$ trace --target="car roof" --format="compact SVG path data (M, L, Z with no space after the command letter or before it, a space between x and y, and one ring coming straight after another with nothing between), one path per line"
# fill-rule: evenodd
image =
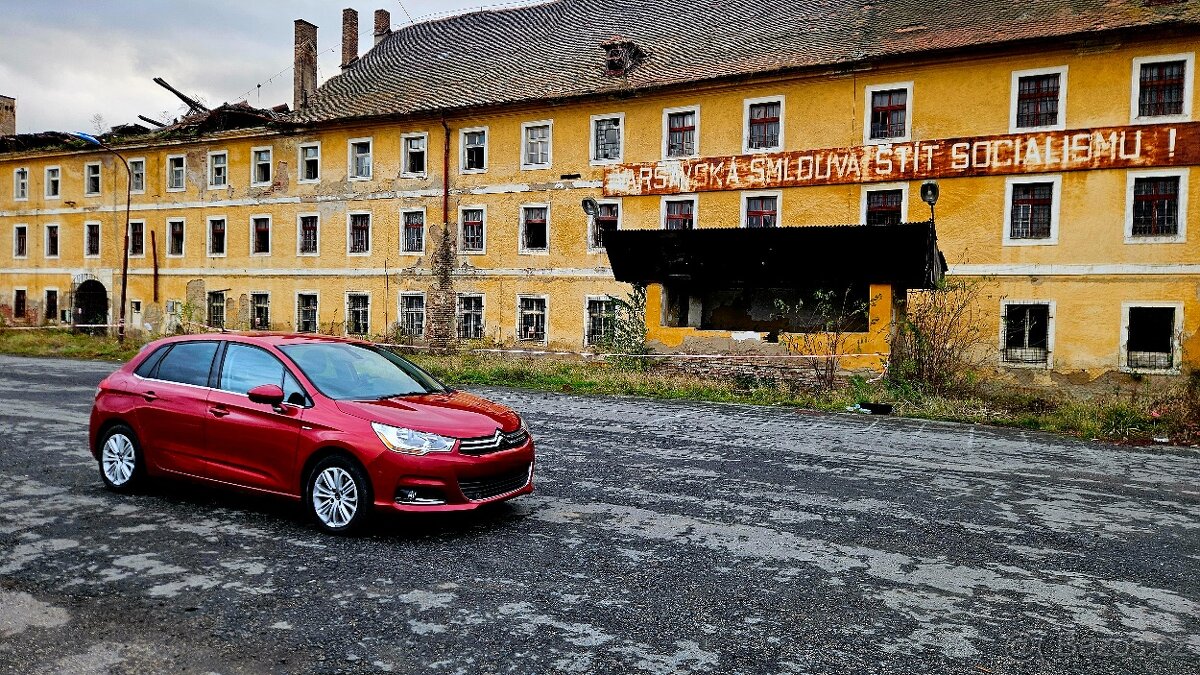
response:
M305 333L230 331L232 332L214 332L173 336L155 341L151 344L165 344L177 342L203 340L224 340L271 345L278 347L294 344L317 343L340 343L366 345L372 342L353 338L309 333Z

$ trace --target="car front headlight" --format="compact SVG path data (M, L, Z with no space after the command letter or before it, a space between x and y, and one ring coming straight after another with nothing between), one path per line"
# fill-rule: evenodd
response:
M396 452L413 455L423 455L433 452L450 452L453 448L456 440L436 434L423 432L372 422L372 427L380 439L388 449Z

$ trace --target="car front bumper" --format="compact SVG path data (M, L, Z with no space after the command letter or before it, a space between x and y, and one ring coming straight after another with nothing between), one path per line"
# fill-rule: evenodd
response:
M402 512L437 512L470 510L489 504L507 500L533 491L534 453L533 441L531 439L521 447L479 456L454 453L410 456L389 452L380 456L368 467L375 496L374 505L380 509Z

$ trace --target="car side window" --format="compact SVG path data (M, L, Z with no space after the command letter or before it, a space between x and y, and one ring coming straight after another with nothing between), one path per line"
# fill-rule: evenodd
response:
M214 356L219 343L213 341L175 343L159 363L155 377L161 380L198 386L207 386Z
M285 398L284 401L290 404L303 407L309 405L309 399L305 391L290 372L285 372L284 377L283 389Z
M161 346L155 350L145 359L139 365L135 370L135 374L141 377L146 378L150 377L152 372L159 361L170 348L171 344Z
M252 388L266 384L272 384L283 387L284 383L285 368L279 360L267 351L257 347L236 343L229 343L227 347L222 365L219 388L226 391L245 395Z

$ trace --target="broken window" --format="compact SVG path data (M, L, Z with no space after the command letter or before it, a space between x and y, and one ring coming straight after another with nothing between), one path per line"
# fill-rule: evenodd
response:
M665 223L665 229L672 230L686 230L694 228L694 217L695 201L689 199L685 200L669 200L666 202Z
M297 294L297 328L298 332L307 333L316 332L318 328L318 296L315 294L302 294Z
M1138 117L1148 117L1179 115L1184 111L1186 60L1143 63L1140 69L1138 100Z
M272 148L253 149L253 182L258 185L266 185L271 183L272 179Z
M58 291L53 289L49 289L45 291L44 315L46 321L58 321Z
M410 337L423 337L425 328L425 299L423 295L417 294L402 294L400 298L400 329L403 334Z
M209 166L209 188L215 188L226 187L228 180L228 158L226 153L222 152L218 153L210 153L208 158Z
M27 307L27 293L25 289L15 289L14 293L13 314L14 318L21 320L26 319Z
M403 217L402 253L420 253L424 252L425 225L424 221L425 215L423 211L405 211Z
M350 142L350 179L369 179L372 174L372 153L370 140L359 140Z
M599 203L597 214L594 218L589 247L595 249L604 248L604 232L609 231L615 231L619 225L619 211L620 207L618 203Z
M1134 191L1132 235L1136 237L1176 236L1178 232L1178 216L1180 181L1178 175L1177 176L1134 178Z
M866 225L877 226L894 225L902 222L903 190L871 190L867 192L866 219Z
M812 288L709 288L675 289L678 321L706 330L716 330L801 333L806 332L825 333L830 326L838 326L842 332L866 332L869 328L869 286L862 284L834 289Z
M145 189L145 160L140 159L129 160L130 176L130 188L133 193L142 193Z
M548 166L550 162L551 142L551 127L548 123L529 126L524 127L524 146L523 165L528 166Z
M301 173L300 178L301 181L310 182L318 181L320 177L320 148L319 144L306 144L299 147L301 167L300 168Z
M350 215L350 230L349 253L354 254L365 254L370 252L370 214L359 213Z
M143 256L145 252L144 235L144 221L130 221L129 226L129 256Z
M614 326L614 311L612 299L587 299L587 330L585 336L585 344L590 346L595 345L603 345L611 343Z
M181 256L184 254L185 232L185 221L181 219L171 220L167 221L168 231L168 245L167 254L171 256Z
M256 217L252 219L252 254L261 255L266 255L270 254L271 240L271 221L269 217Z
M547 207L522 207L522 236L521 243L523 252L542 252L548 250L548 234Z
M1026 364L1047 364L1049 353L1049 344L1048 340L1050 316L1048 304L1038 303L1036 304L1011 304L1006 306L1003 319L1005 337L1002 352L1002 360L1007 363Z
M520 297L519 302L519 329L518 340L523 341L544 342L546 338L546 298Z
M465 252L483 252L485 248L485 232L484 213L483 209L463 209L462 214L462 225L461 250Z
M684 157L696 155L696 133L697 111L690 110L668 114L668 132L667 157Z
M1059 73L1019 77L1018 82L1016 127L1021 128L1033 128L1058 125L1059 110L1060 78Z
M770 102L751 104L749 110L748 149L765 149L778 148L780 144L780 120L781 102Z
M422 134L403 137L403 159L404 173L413 176L422 176L426 174L426 167L427 135Z
M16 258L24 258L28 256L27 226L23 225L16 225L14 229L13 256Z
M168 157L167 186L169 190L182 190L185 186L185 156L172 156Z
M458 338L473 340L482 339L484 334L483 323L483 295L459 295L457 299L457 330Z
M85 164L84 180L86 196L95 196L101 194L101 165L98 163Z
M24 200L28 199L28 193L29 171L25 168L19 168L14 171L14 183L13 196L14 200Z
M59 256L59 225L47 225L45 229L45 257L54 258Z
M270 305L269 294L265 293L251 293L252 318L251 316L252 325L251 328L257 330L270 330L271 325L270 318Z
M463 169L467 171L481 171L486 169L486 130L479 130L463 131Z
M318 253L319 219L318 215L306 215L300 217L299 255L314 255Z
M210 219L208 224L209 226L209 239L208 254L211 256L223 256L226 252L226 223L224 219Z
M907 110L907 90L902 88L872 92L870 126L870 139L903 138L906 134Z
M352 293L347 295L347 333L354 335L367 335L369 331L369 295L360 293Z
M745 227L750 228L768 228L777 226L778 197L773 196L746 197L746 218Z
M226 299L225 292L222 291L208 292L208 326L214 328L223 329L225 325Z
M94 222L85 223L85 255L89 257L95 257L100 255L100 232L101 224Z
M621 157L622 144L621 133L622 118L617 117L594 119L594 134L593 161L619 161Z
M1010 239L1045 239L1051 236L1053 200L1053 183L1025 183L1013 185L1010 230Z
M1128 311L1127 324L1128 328L1126 349L1127 359L1127 367L1135 369L1160 370L1168 370L1175 367L1174 353L1175 351L1176 307L1130 307Z
M60 196L60 179L61 175L59 167L50 167L45 169L45 196L48 198L56 198Z

